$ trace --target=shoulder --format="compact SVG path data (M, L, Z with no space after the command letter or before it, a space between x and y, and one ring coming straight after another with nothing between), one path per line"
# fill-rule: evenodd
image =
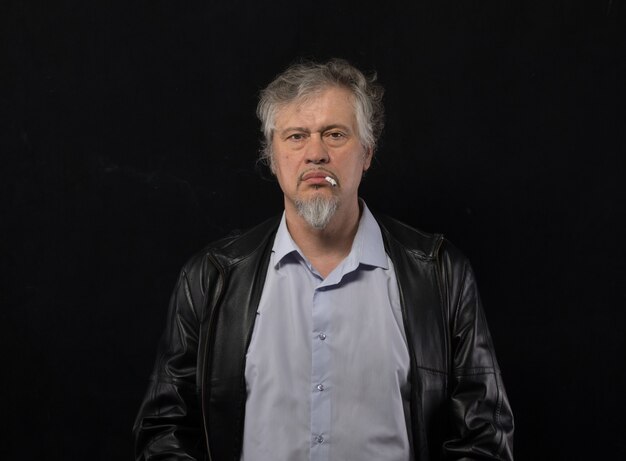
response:
M381 229L388 252L391 248L398 249L412 254L422 260L439 262L442 268L449 270L457 269L462 269L467 263L467 259L463 253L440 233L429 233L418 229L389 216L378 214L374 214L375 217Z
M272 245L274 236L280 221L280 216L269 219L249 229L243 231L237 230L218 240L212 242L190 257L181 270L189 279L204 280L209 276L228 269L256 255L262 254L267 247Z
M374 214L379 225L384 238L386 246L396 246L404 250L414 254L422 259L426 259L430 260L435 259L444 241L443 234L428 233L408 225L394 218L380 214Z
M477 299L477 289L472 268L466 256L455 246L440 234L432 234L421 231L399 221L385 216L376 216L381 228L387 251L398 269L418 273L429 266L437 281L442 299L443 306L447 306L449 318L456 318L459 306L463 305L460 300L466 300L465 305L471 305L468 300Z

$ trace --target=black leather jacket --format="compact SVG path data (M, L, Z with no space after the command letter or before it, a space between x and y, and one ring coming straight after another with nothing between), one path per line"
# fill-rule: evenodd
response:
M272 219L245 233L218 241L191 259L182 270L170 304L167 326L161 342L153 376L135 424L136 460L176 459L187 460L240 461L246 394L244 373L246 352L251 336L275 234L280 220ZM415 460L464 459L512 460L513 418L503 385L472 271L466 259L440 235L428 235L387 217L377 217L388 254L392 260L396 271L411 362L411 427Z

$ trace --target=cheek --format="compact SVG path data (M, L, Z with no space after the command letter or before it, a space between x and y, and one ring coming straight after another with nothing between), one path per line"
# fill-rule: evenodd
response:
M290 177L293 176L293 165L290 164L290 159L288 155L280 154L275 154L274 158L273 167L273 172L277 179L282 183L286 183L290 181Z
M272 162L271 164L272 170L275 174L279 174L284 168L283 169L284 160L284 156L278 152L273 152L272 155Z
M298 169L298 161L296 155L291 154L286 152L275 154L274 161L275 165L275 170L280 171L287 174Z

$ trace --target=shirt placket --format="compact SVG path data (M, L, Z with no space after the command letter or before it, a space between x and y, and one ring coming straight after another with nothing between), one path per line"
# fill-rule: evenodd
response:
M312 327L311 338L312 364L310 389L311 395L310 399L311 411L311 446L310 457L311 461L329 461L329 446L331 442L331 400L332 384L329 380L329 372L331 364L330 345L332 341L332 333L330 329L331 299L332 291L320 284L313 292L312 307Z

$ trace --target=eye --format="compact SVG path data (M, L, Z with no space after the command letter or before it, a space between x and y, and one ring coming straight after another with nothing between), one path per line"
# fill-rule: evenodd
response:
M345 133L341 131L330 131L326 133L325 132L325 137L330 144L335 145L341 145L346 142L348 138L346 134L347 133Z
M298 141L305 139L305 134L303 133L293 133L287 137L287 140Z

